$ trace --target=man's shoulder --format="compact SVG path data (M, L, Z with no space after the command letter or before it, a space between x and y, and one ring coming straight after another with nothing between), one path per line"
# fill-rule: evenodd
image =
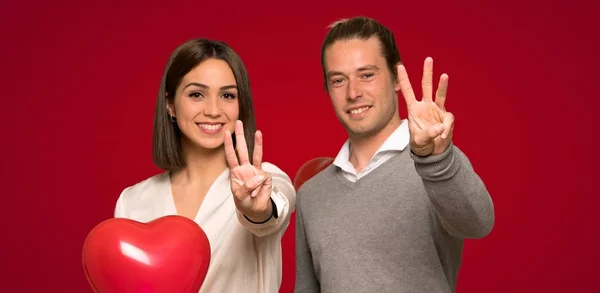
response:
M332 164L320 171L305 182L301 186L297 192L305 194L309 193L313 193L327 187L331 185L332 180L336 180L335 176L336 176L337 169L338 167Z

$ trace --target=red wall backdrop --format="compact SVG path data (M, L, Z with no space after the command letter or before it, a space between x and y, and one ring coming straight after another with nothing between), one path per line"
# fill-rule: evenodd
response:
M286 1L256 4L227 1L25 1L7 0L0 5L0 63L2 98L2 197L1 228L2 292L90 292L81 265L81 248L85 236L96 224L112 216L114 203L122 189L158 172L151 162L151 138L154 103L162 71L172 49L189 38L206 37L226 40L240 53L249 70L254 93L258 125L265 137L265 157L293 176L302 164L315 156L335 156L346 135L336 119L323 88L318 54L326 25L338 18L365 15L377 18L393 30L414 85L418 86L424 57L434 56L436 76L446 71L451 78L447 106L457 116L455 141L469 156L495 200L497 220L492 234L484 240L467 241L457 292L591 292L597 290L598 238L598 121L598 53L598 1L397 1L386 4L370 1ZM281 292L291 293L294 283L294 224L284 238L284 279Z

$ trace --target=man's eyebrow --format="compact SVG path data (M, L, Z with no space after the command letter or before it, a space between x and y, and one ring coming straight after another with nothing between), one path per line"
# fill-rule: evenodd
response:
M380 68L375 65L367 65L365 66L361 67L356 71L362 72L360 71L375 70L380 70L378 69Z
M356 70L357 72L361 72L371 70L380 70L378 69L380 68L375 65L366 65L361 67ZM327 77L329 77L337 75L345 75L341 72L335 71L328 71L327 73Z
M327 73L327 77L329 77L337 75L343 75L343 73L336 71L328 71Z

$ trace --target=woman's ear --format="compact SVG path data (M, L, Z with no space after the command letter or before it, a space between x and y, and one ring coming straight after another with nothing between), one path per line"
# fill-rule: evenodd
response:
M173 104L169 98L168 93L165 94L166 100L165 98L166 102L165 106L167 111L167 113L171 116L175 116L176 114L174 109L174 105Z

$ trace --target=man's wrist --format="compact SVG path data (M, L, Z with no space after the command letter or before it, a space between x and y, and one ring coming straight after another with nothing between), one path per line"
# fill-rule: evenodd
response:
M460 162L454 153L454 145L450 144L444 152L440 154L435 154L425 157L420 157L411 153L411 156L414 162L417 173L424 179L431 181L436 181L445 180L453 176L458 170L460 166Z
M411 154L415 157L421 158L425 158L431 156L431 154L429 154L425 155L416 153L411 147L410 150Z

